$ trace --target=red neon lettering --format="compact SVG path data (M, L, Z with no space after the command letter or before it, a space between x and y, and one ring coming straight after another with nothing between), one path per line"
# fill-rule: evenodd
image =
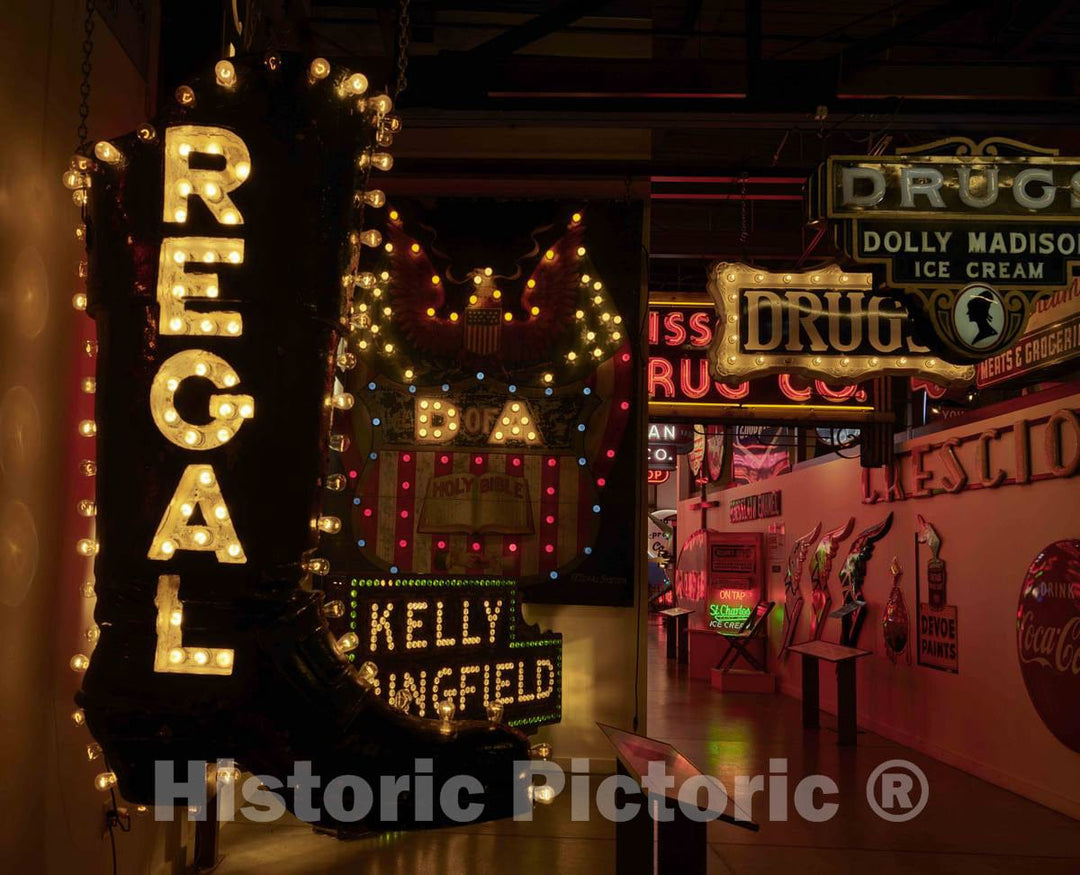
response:
M691 338L691 345L700 347L708 345L711 341L713 336L710 313L706 311L697 311L692 314L689 319L689 326L694 335Z
M682 358L680 362L680 385L687 397L697 399L705 396L710 390L710 378L708 370L708 362L706 358L697 358L699 386L692 386L692 379L691 368L696 360L688 358Z
M676 391L673 379L673 370L670 362L660 358L649 358L648 363L647 388L650 397L675 397ZM663 389L663 395L657 390Z
M686 341L687 337L687 333L684 326L684 314L680 311L672 311L665 316L664 321L664 328L667 333L664 340L665 345L670 346L682 346Z
M779 386L783 394L789 399L796 402L803 402L808 401L811 397L811 390L807 388L803 390L796 389L793 385L789 374L781 374L778 378Z

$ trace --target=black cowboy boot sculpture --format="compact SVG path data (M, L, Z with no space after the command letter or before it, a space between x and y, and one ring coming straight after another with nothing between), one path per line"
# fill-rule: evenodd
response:
M388 145L397 126L388 97L369 94L365 76L290 56L271 55L248 63L221 61L208 82L182 87L158 119L74 162L73 179L87 201L88 309L98 330L96 413L97 472L96 619L101 634L77 699L125 798L153 804L155 763L233 759L243 768L284 782L302 760L323 783L343 773L365 779L376 793L366 825L398 829L443 823L414 792L401 793L395 810L379 802L380 778L431 772L435 798L451 775L470 776L487 820L512 814L519 761L530 757L524 735L496 723L419 719L397 710L376 695L377 667L354 668L326 626L321 598L306 586L308 575L328 572L317 543L341 523L318 512L321 490L341 487L326 474L325 457L348 439L332 433L332 412L346 403L333 389L340 340L354 283L364 282L364 248L380 245L379 232L362 226L363 209L382 206L383 194L366 186L372 168L389 168ZM349 828L323 812L322 824Z

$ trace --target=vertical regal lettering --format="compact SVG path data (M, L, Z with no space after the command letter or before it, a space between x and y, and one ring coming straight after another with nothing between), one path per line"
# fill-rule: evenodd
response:
M183 125L167 128L164 138L163 223L183 225L187 220L189 198L198 197L218 223L230 226L244 225L244 217L228 195L249 177L252 162L246 144L236 135L222 128ZM223 270L238 267L244 260L244 240L231 237L193 237L171 236L162 239L158 264L157 297L159 308L158 332L163 335L236 338L243 333L241 314L221 309L188 310L189 299L217 299L220 294L218 266ZM162 363L152 383L149 401L154 424L169 441L191 452L208 451L229 442L255 411L254 398L244 394L211 394L209 401L209 424L195 425L184 420L173 401L184 381L194 378L209 380L217 389L232 389L241 379L225 359L204 349L196 348L177 353ZM167 563L180 550L211 551L219 563L246 563L246 558L212 465L192 463L186 467L153 537L147 557ZM233 671L233 649L183 647L181 628L183 616L179 575L160 575L157 592L157 640L154 662L156 672L227 675ZM198 168L193 160L225 159L223 169Z

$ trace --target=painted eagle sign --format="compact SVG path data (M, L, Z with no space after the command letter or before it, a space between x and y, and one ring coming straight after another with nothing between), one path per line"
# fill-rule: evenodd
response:
M880 282L890 289L900 290L921 330L923 340L939 355L955 363L976 362L1007 348L1017 341L1038 299L1068 285L1080 260L1080 158L1059 157L1056 152L1001 138L976 143L966 138L951 138L886 156L831 156L810 183L810 219L835 223L838 246L854 265L881 269Z

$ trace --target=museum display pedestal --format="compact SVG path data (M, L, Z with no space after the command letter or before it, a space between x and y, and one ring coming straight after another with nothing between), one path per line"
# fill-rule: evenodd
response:
M725 670L713 668L710 672L710 686L719 692L736 693L776 693L776 677L770 673L748 670L741 670L737 669Z

